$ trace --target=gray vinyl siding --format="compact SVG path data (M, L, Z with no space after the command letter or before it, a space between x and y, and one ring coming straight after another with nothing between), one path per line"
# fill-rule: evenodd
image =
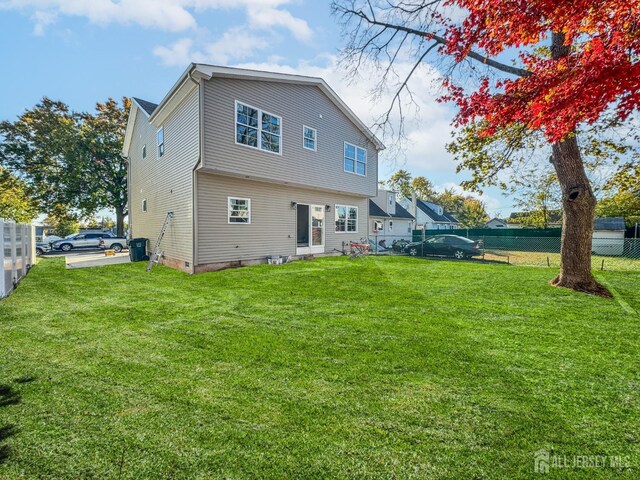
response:
M272 255L296 255L296 210L291 207L291 202L330 206L330 211L325 213L325 253L332 253L334 249L342 249L342 242L354 241L367 236L368 199L356 196L248 180L244 179L198 172L197 179L198 231L198 264L203 264L247 260L263 259ZM336 204L354 206L358 207L358 231L354 233L335 233L335 208ZM228 197L251 198L251 224L228 224Z
M218 78L204 81L204 167L211 170L304 186L340 191L363 196L375 196L377 192L378 161L376 148L365 136L331 101L318 87L265 81ZM282 117L281 155L263 151L235 143L235 100ZM365 177L344 171L344 141L367 149L367 170ZM303 149L303 124L317 130L317 151Z
M163 157L158 157L156 138L157 127L148 123L148 118L138 110L129 153L130 169L130 201L131 237L149 237L149 248L152 248L160 232L163 222L168 211L173 211L174 215L162 241L162 249L166 257L193 263L193 210L192 171L199 157L199 99L198 88L194 88L180 105L164 122L164 139L165 149ZM148 212L142 212L142 201L146 197ZM142 159L142 148L145 143L147 147L147 157Z

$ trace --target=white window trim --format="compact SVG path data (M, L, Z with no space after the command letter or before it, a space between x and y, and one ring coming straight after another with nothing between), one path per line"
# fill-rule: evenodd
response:
M143 198L141 202L141 210L143 213L147 213L148 211L148 202L146 198Z
M246 198L230 196L227 199L227 223L233 225L247 225L251 224L251 215L252 217L251 208L251 198ZM230 220L231 216L231 212L232 212L230 203L231 199L247 201L248 213L248 222L233 222Z
M269 112L251 105L242 101L235 100L234 109L233 131L235 144L263 152L282 156L283 148L283 120L281 116L273 114ZM257 110L259 119L258 127L257 146L253 146L238 142L237 139L237 123L238 125L237 116L238 104ZM261 125L261 117L263 113L271 116L276 117L280 120L280 136L279 150L277 153L270 150L265 150L261 148L261 134L262 130Z
M334 212L337 212L338 207L353 208L356 210L356 231L347 231L347 226L345 223L345 231L337 231L335 227L336 220L335 219L335 213L334 216L334 222L333 229L336 234L358 234L358 223L360 219L359 214L359 207L350 205L334 204ZM345 221L349 220L346 216Z
M156 150L158 158L163 157L166 153L165 143L164 126L161 126L161 127L157 129L156 136L156 142L157 146ZM162 143L158 143L158 134L161 130L162 132ZM162 144L162 154L160 154L160 147Z
M360 176L366 177L368 170L368 155L366 149L350 143L345 141L343 148L343 172L354 174ZM348 145L353 146L355 149L354 167L354 171L349 171L344 168L345 158L345 147ZM365 154L365 173L364 175L357 173L357 149L363 150Z
M302 128L303 138L303 148L312 151L316 152L317 150L317 129L305 125L304 124ZM314 133L314 147L313 149L309 148L305 145L305 139L308 137L305 137L305 129L312 130Z

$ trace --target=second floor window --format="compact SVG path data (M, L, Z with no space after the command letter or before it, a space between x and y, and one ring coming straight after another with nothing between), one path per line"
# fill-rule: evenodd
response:
M317 150L316 145L316 140L317 134L315 129L303 125L303 144L304 148L315 151Z
M344 171L364 176L366 175L367 154L366 150L349 143L345 142L344 147Z
M236 101L236 143L263 150L275 153L281 153L281 127L282 121L281 117L274 115L268 113L241 103Z
M164 129L162 126L157 132L157 143L158 157L162 157L164 154L165 149L164 146Z

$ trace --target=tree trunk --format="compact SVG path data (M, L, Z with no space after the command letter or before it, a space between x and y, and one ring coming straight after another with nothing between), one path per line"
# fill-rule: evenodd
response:
M608 290L597 282L593 276L591 269L592 237L596 200L584 167L575 133L575 131L563 140L553 144L552 161L562 190L563 222L561 245L561 262L559 275L551 281L552 285L569 288L575 290L605 296L611 296ZM565 45L565 33L553 32L552 37L551 55L553 59L557 60L570 55L570 45Z
M115 209L116 215L116 235L119 237L124 237L124 209L120 207L116 207Z
M606 296L611 296L609 292L595 280L592 274L591 264L593 223L596 201L591 186L586 174L575 135L571 135L564 140L553 145L553 155L552 160L562 191L563 215L563 223L561 243L561 262L559 275L550 284L576 290Z

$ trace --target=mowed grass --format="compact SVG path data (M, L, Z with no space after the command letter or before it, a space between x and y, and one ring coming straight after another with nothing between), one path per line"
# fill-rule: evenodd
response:
M0 301L0 478L102 479L185 478L533 478L535 452L543 448L560 455L603 455L628 457L631 468L551 469L548 478L638 478L640 471L640 353L638 274L605 272L601 274L620 296L612 301L547 286L552 270L467 262L434 261L405 257L374 257L357 259L328 258L279 266L261 266L190 276L160 266L147 275L142 264L65 271L63 260L43 260L8 299Z

